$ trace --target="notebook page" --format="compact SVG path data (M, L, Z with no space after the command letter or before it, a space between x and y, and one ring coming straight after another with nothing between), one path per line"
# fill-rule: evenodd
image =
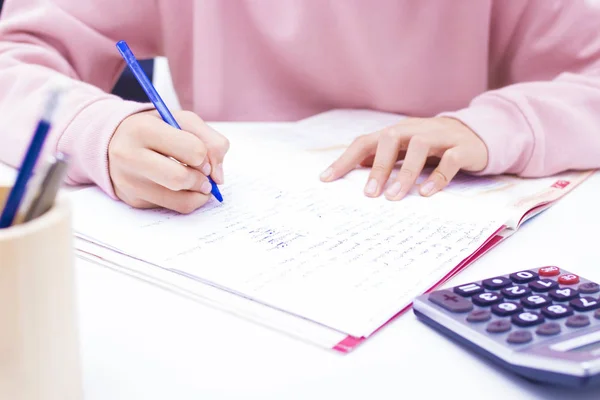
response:
M203 304L216 308L246 319L278 330L297 338L325 348L332 348L348 335L312 322L295 317L291 315L231 293L202 283L190 278L186 275L181 275L109 250L84 240L77 239L76 246L79 257L99 265L128 275Z
M181 215L165 210L136 210L108 198L94 187L74 194L75 228L77 232L142 260L192 275L205 282L354 336L367 336L445 274L482 244L502 224L499 220L436 201L426 203L417 197L396 204L382 199L369 199L356 193L353 186L344 181L332 184L312 183L297 177L283 181L283 176L294 176L283 168L279 177L264 178L259 174L247 174L241 168L230 174L226 185L221 186L225 201L221 204L214 201L191 215Z

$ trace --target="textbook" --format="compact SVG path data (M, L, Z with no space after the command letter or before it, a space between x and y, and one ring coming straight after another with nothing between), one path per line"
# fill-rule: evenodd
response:
M230 138L231 148L225 159L225 184L219 185L224 199L222 204L213 199L194 213L183 215L163 209L140 210L111 199L95 187L79 190L71 195L79 256L142 279L317 345L343 352L351 351L409 308L414 297L434 289L516 232L524 222L546 209L591 175L593 171L570 172L542 179L523 179L511 176L483 177L460 174L442 191L427 199L419 195L416 188L402 201L390 202L383 197L372 199L362 193L369 169L358 168L339 181L323 184L318 176L356 136L376 130L400 120L402 116L361 110L335 110L291 124L285 128L261 124L214 123L213 127Z

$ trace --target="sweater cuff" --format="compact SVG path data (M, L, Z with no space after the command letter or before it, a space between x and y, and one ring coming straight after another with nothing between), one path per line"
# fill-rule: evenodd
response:
M67 126L57 145L57 150L68 155L70 160L69 172L66 179L68 184L95 184L113 199L117 199L109 172L108 151L110 141L116 129L122 121L133 114L148 110L155 109L151 103L141 103L124 100L111 96L96 100L84 107Z
M467 108L452 112L441 113L437 116L454 118L460 121L472 130L486 145L488 152L488 164L483 170L473 175L495 175L507 173L517 174L525 168L532 154L535 142L533 133L530 125L520 109L513 103L499 96L488 95L485 99L481 99Z

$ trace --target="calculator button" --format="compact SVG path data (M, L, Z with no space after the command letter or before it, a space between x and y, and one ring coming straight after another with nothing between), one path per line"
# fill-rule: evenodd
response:
M511 319L514 324L518 326L523 327L533 326L544 322L544 317L537 313L529 311L525 311L518 314L513 315Z
M565 317L569 316L573 314L573 309L569 306L558 304L555 304L543 307L541 311L544 316L551 319L556 319Z
M587 294L591 294L596 293L600 291L600 287L597 283L591 282L587 282L582 284L578 287L580 293Z
M571 300L570 304L575 310L580 311L589 311L595 309L599 307L599 304L597 300L592 297L586 296L588 297L583 297Z
M538 292L546 292L557 287L558 287L558 285L556 281L549 279L538 279L540 280L536 280L529 283L529 286L533 291Z
M486 330L491 333L501 333L509 331L511 328L511 324L509 320L501 319L503 320L496 320L488 324Z
M438 305L451 312L459 313L471 311L473 307L472 303L465 299L455 294L448 290L444 290L431 293L428 298L433 303Z
M509 275L510 279L512 279L515 283L524 284L522 283L527 283L533 280L538 278L538 274L534 272L530 271L521 271Z
M546 266L548 267L543 267L538 270L539 276L548 277L555 276L560 274L560 270L558 267L554 266Z
M505 298L514 299L520 298L531 293L531 291L527 286L523 285L517 285L515 286L511 286L503 288L501 291Z
M454 292L464 297L468 297L482 292L485 291L483 287L479 285L474 283L464 285L460 286L454 288Z
M564 274L559 277L558 280L559 283L565 285L570 285L579 283L580 280L578 276L574 274Z
M561 329L561 325L555 322L548 322L548 323L541 324L536 331L537 335L549 336L554 335L560 333Z
M528 331L520 330L518 331L514 331L508 335L507 340L509 343L514 344L522 344L530 342L532 339L532 334Z
M504 317L504 316L508 316L514 314L523 310L523 308L520 304L511 302L502 302L492 306L492 312L496 315Z
M483 286L486 288L490 290L498 290L502 288L506 287L512 284L511 280L505 277L497 277L488 279L482 281Z
M553 300L558 301L568 301L578 297L579 293L577 290L570 288L557 288L557 289L550 290L549 295Z
M497 293L488 292L484 292L476 295L472 297L473 303L479 306L489 306L501 302L503 298L501 294Z
M521 299L521 303L522 303L524 307L534 309L543 307L552 303L549 297L539 294L533 294L528 296Z
M573 328L576 328L588 326L590 323L589 317L587 315L583 315L579 314L581 315L574 315L568 318L566 322L566 325Z
M485 309L479 309L471 312L467 317L467 321L472 322L484 322L490 320L491 316L491 314L489 310Z

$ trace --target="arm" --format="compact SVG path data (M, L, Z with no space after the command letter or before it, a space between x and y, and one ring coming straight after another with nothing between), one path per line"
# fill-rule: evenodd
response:
M152 109L152 105L126 101L109 93L125 66L114 44L119 40L126 39L139 58L148 58L159 54L160 30L158 15L154 1L98 0L56 0L51 2L42 0L6 0L0 22L0 112L3 128L0 134L0 161L18 167L49 90L58 83L67 81L69 90L62 98L55 122L45 147L45 152L63 151L72 157L67 181L72 184L95 183L114 198L114 194L108 171L107 148L116 127L128 116L143 110Z
M580 0L533 0L517 2L494 2L490 49L490 84L493 89L476 97L466 109L442 114L458 119L477 133L487 146L489 154L488 165L480 174L512 173L529 177L545 176L571 169L592 169L600 166L600 4L592 5L590 1Z

